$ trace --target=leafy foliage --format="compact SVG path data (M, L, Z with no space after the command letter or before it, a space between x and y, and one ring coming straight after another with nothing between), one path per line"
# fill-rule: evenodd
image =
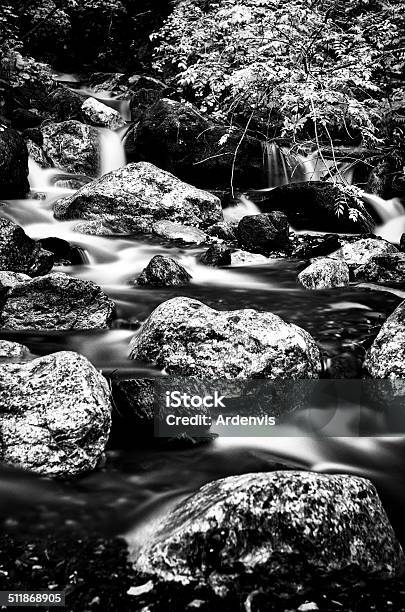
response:
M403 72L404 60L397 48L404 21L404 2L400 0L181 0L163 26L155 35L155 67L173 79L181 96L197 104L202 112L211 113L219 119L233 120L240 117L260 119L261 130L273 130L272 136L284 136L293 140L308 137L329 142L333 139L352 140L359 137L366 144L378 144L387 134L387 127L382 119L390 107L390 99L398 94L399 87L394 76Z

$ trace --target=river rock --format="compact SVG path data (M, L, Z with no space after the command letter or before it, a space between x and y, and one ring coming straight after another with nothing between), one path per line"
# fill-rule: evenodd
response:
M366 263L355 270L354 274L356 281L384 283L405 283L405 253L398 252L386 255L380 255L371 257Z
M126 233L150 233L153 223L164 220L204 228L222 219L222 210L220 200L209 193L198 189L181 181L171 174L148 163L143 162L128 165L105 175L83 187L73 195L55 202L54 214L57 219L82 219L88 222L111 227L111 232Z
M285 214L277 211L268 214L248 215L244 216L240 221L238 225L238 241L240 247L249 251L260 253L267 253L274 249L285 247L288 243L289 228L287 218Z
M186 244L201 244L207 241L207 236L204 232L197 228L188 226L182 224L169 221L159 221L153 224L152 229L153 233L163 238L164 238Z
M128 84L130 87L131 95L130 102L131 120L134 122L138 122L142 117L146 110L153 106L158 100L162 98L167 87L165 83L153 77L141 75L132 75L128 80Z
M208 378L233 378L264 377L272 379L293 378L317 378L321 369L320 353L312 337L300 327L285 322L275 314L255 310L217 311L196 300L184 297L177 297L162 303L152 312L139 333L130 343L130 358L140 359L164 368L171 375L187 376L192 375Z
M231 186L260 188L267 186L263 161L263 145L261 141L239 129L214 123L206 118L194 107L190 104L166 98L162 98L144 112L141 116L132 134L131 154L136 161L141 160L149 161L161 168L172 172L181 179L203 188L227 188Z
M27 275L22 273L18 273L7 271L0 271L0 287L3 289L7 289L13 287L18 284L31 281L31 277Z
M99 138L97 129L93 127L74 120L70 120L57 123L48 123L43 125L42 129L44 140L43 148L47 156L52 162L54 166L72 173L84 174L93 177L97 176L99 165L99 157L98 153L99 145Z
M44 276L15 283L8 291L0 316L0 326L5 329L22 330L40 329L51 330L75 330L100 329L107 328L111 322L115 311L114 303L107 297L99 287L92 282L69 277L62 273L52 273Z
M375 222L360 199L350 191L340 186L325 182L310 181L290 184L281 186L274 189L261 199L259 206L264 213L274 210L281 210L287 215L289 223L296 229L316 230L320 231L366 233L371 232L374 228Z
M27 236L22 228L8 219L0 218L0 269L6 271L11 271L36 276L45 274L51 270L54 262L54 258L52 253L44 249L33 240Z
M405 301L398 306L385 322L373 343L369 351L365 362L365 366L373 378L382 379L401 379L405 378Z
M59 87L50 94L50 111L55 120L59 122L63 121L74 120L82 121L82 112L83 96L76 92L66 87Z
M232 251L226 245L215 244L210 247L206 252L201 255L200 260L202 264L215 267L231 265L232 261Z
M398 248L394 245L382 239L370 238L366 238L347 243L330 255L330 258L337 259L343 259L352 269L367 263L373 256L385 255L399 252Z
M26 142L28 153L30 158L34 161L42 168L47 168L51 167L51 164L47 158L42 148L37 144L33 141L27 138Z
M308 289L322 289L345 286L349 284L350 271L348 266L345 261L334 260L327 258L320 258L315 260L312 264L303 270L298 276L298 280L301 285Z
M319 257L324 257L329 255L337 250L341 248L341 240L338 234L318 235L299 233L295 234L293 233L291 237L292 256L299 259L309 259Z
M26 143L16 130L12 129L0 129L0 198L22 198L29 192L28 171L28 153Z
M81 265L79 264L88 263L86 255L82 249L76 246L70 244L70 243L63 239L55 237L49 237L38 240L37 243L41 247L54 255L55 265L60 266Z
M104 452L110 429L111 407L107 382L85 357L72 352L62 351L22 364L0 364L0 458L2 462L10 464L48 476L63 478L77 476L94 468Z
M206 230L207 234L214 237L224 240L228 242L232 242L237 240L237 231L238 223L234 222L222 221L211 226Z
M167 256L155 255L149 262L136 281L138 285L145 286L159 287L172 286L182 286L188 284L192 277L185 269L173 259Z
M94 126L99 126L108 128L112 130L115 130L127 124L118 111L107 106L95 98L90 97L82 104L82 113L85 119Z
M248 265L260 265L269 263L269 258L263 255L257 253L253 253L242 250L237 250L231 253L231 264L235 266Z
M288 582L293 592L306 581L338 573L340 581L355 574L356 578L388 578L399 575L404 556L373 484L368 480L350 475L327 475L301 471L276 471L271 473L254 473L234 476L211 482L178 504L161 518L141 550L134 558L136 570L166 582L175 581L184 585L201 584L212 588L217 596L237 595L247 577L260 589Z
M12 360L25 359L30 353L27 347L16 342L8 341L4 340L0 340L0 361L5 360Z
M43 117L39 114L37 110L33 109L32 110L23 108L16 108L11 114L11 118L13 126L17 129L22 131L23 130L36 127L40 125L43 119Z

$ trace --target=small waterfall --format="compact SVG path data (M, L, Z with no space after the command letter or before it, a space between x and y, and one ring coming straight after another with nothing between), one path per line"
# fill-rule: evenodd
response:
M393 198L389 200L384 200L379 196L372 194L363 193L362 198L366 204L370 205L381 219L382 223L375 228L375 234L390 242L399 244L402 234L405 233L405 209L401 202L398 198Z
M232 222L237 222L245 216L250 215L255 215L261 213L260 209L249 199L245 196L241 195L237 203L223 210L223 214L225 221Z
M280 147L275 141L264 143L264 161L268 185L267 189L272 189L286 184L313 181L319 181L323 180L341 182L347 184L351 184L353 179L353 163L344 161L338 161L326 159L317 150L307 155L297 154L292 152L285 147Z
M122 137L127 130L126 126L116 131L113 131L106 128L99 128L100 160L100 175L103 175L126 165L126 159L124 147L124 143Z

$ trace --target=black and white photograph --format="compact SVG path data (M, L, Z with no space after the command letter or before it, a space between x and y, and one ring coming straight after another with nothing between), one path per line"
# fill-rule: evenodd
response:
M0 0L0 610L88 612L405 612L405 0Z

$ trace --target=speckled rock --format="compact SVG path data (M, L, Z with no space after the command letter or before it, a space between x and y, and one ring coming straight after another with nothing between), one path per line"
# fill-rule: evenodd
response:
M217 311L196 300L184 297L177 297L163 303L154 310L130 345L130 358L151 362L165 369L170 375L200 375L206 378L246 378L252 376L259 376L272 379L285 378L317 378L321 369L320 353L311 335L299 327L285 322L279 317L271 313L263 313L253 310Z
M311 576L356 572L356 576L392 577L398 574L404 556L374 486L367 479L346 475L324 475L307 472L276 471L272 473L256 473L230 477L207 484L196 493L178 504L161 519L142 550L134 558L136 569L166 581L209 584L220 597L228 594L240 576L257 572L274 582L282 576L290 575L292 582Z
M207 241L207 235L198 228L192 227L169 221L159 221L153 224L152 229L153 233L163 238L187 244L201 244Z
M401 379L405 378L405 301L400 304L388 318L382 327L371 347L366 358L365 367L370 373L372 377L377 378Z
M0 218L0 269L2 270L26 274L34 276L45 274L51 270L53 266L54 260L53 254L45 250L33 240L27 236L22 228L8 219Z
M238 241L240 247L249 251L259 253L267 253L272 250L285 246L288 242L289 228L287 218L285 214L279 211L275 211L267 214L249 215L244 216L240 221L238 225Z
M398 252L386 255L380 255L371 257L366 263L355 270L354 275L356 280L359 281L383 283L401 283L405 282L405 253Z
M74 120L70 120L59 123L47 123L42 127L42 131L44 139L43 146L43 150L55 167L74 173L84 174L93 177L97 176L99 167L98 142L99 138L97 129L93 127Z
M0 326L6 329L20 330L35 329L44 329L48 330L57 329L65 330L76 329L94 329L107 328L112 320L115 309L114 304L94 282L72 278L62 273L52 273L45 276L16 283L9 289L5 298L5 302L0 314Z
M345 286L349 284L349 268L345 261L335 260L327 258L319 258L301 272L298 276L298 280L301 285L308 289L321 289Z
M67 87L59 87L51 93L49 97L50 103L50 112L56 121L78 120L82 120L82 112L83 96Z
M13 287L18 284L32 280L31 277L25 274L6 271L0 271L0 286L3 290L5 288L7 289Z
M159 287L172 286L182 286L188 284L192 276L186 271L184 267L171 258L166 256L156 255L149 262L136 281L138 285Z
M245 265L258 265L265 264L269 263L270 259L262 254L252 253L242 250L237 250L231 253L231 264L236 266Z
M0 360L7 360L24 359L30 354L29 349L25 346L16 342L8 341L4 340L0 340Z
M208 250L201 255L200 260L202 264L209 266L226 266L232 264L232 254L231 249L224 245L216 244L211 246Z
M71 196L62 199L55 203L54 212L56 219L80 219L90 222L97 222L110 227L112 232L125 233L148 233L156 221L166 220L196 227L206 227L222 219L222 210L219 198L181 181L171 174L145 162L131 164L107 174L95 181L84 186Z
M342 259L351 267L357 267L361 265L366 264L368 260L377 255L382 255L399 252L396 246L382 239L366 238L354 242L348 243L330 255L329 258Z
M26 142L28 153L30 158L34 161L41 167L45 169L51 167L51 163L50 163L41 147L33 141L27 138Z
M24 364L0 364L0 460L8 464L12 464L44 475L62 478L76 476L94 468L104 451L110 429L111 407L107 382L86 358L76 353L63 351L39 358Z
M104 104L95 98L89 97L84 102L81 108L82 113L86 120L93 125L97 126L106 127L112 130L115 130L126 125L125 121L121 116L118 111Z
M223 221L212 225L206 231L208 235L230 242L237 241L237 232L238 222Z

